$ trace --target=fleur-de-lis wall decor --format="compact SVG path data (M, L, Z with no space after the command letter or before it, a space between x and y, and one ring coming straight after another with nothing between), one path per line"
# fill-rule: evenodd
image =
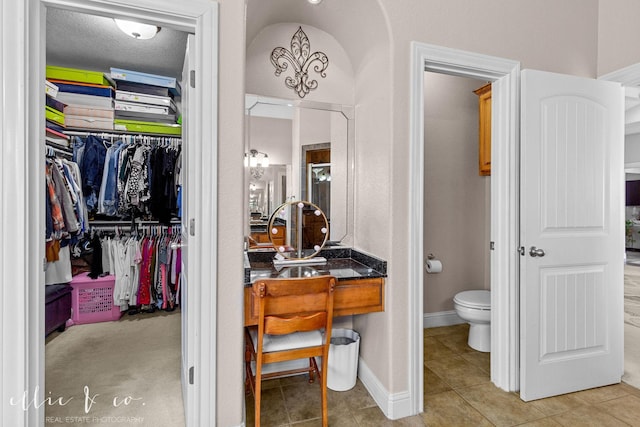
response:
M319 86L317 80L310 79L308 72L310 66L314 63L313 70L323 78L327 77L325 71L327 69L329 62L327 55L322 52L315 52L310 55L310 41L300 26L291 39L291 49L290 51L283 47L276 47L271 54L271 61L276 69L275 74L277 77L288 68L289 62L293 68L294 72L294 77L288 76L285 79L285 85L295 91L300 98L304 98L310 91L315 89Z

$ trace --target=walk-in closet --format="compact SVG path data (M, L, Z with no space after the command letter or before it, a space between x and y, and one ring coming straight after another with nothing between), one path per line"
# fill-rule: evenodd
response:
M183 193L187 184L183 158L187 142L183 137L183 78L189 34L149 23L149 37L138 29L128 29L112 18L50 7L46 10L46 133L41 137L44 148L45 212L45 294L45 425L83 424L184 425L183 388L183 304L186 292L183 271Z

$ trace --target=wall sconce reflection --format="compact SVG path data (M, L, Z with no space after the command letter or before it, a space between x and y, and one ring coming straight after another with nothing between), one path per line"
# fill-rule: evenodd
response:
M244 166L250 168L250 173L253 178L257 180L261 179L264 173L264 168L269 167L269 158L266 153L260 152L252 148L248 153L245 153L244 158Z

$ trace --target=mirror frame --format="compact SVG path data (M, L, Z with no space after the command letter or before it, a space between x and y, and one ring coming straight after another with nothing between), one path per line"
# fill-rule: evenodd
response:
M338 244L344 246L349 246L353 244L354 192L355 160L355 133L354 106L305 100L284 99L251 94L245 94L245 130L244 153L248 152L250 148L250 124L251 110L260 104L296 108L310 109L331 112L337 112L343 115L347 122L347 158L345 216L345 234L336 238L332 238L327 242L327 246ZM250 178L249 171L245 171L244 200L246 216L245 221L245 235L250 237L249 204L249 186ZM298 194L294 199L300 199L302 194ZM277 203L276 209L281 204ZM248 247L247 250L255 250ZM271 217L271 211L268 216Z
M283 203L273 211L269 220L267 230L270 241L275 251L290 260L299 260L310 259L318 255L327 242L329 234L329 226L327 218L322 210L316 205L307 201L292 201ZM314 215L321 218L323 222L322 233L324 237L321 242L317 242L312 251L306 255L302 252L305 250L302 246L303 234L302 215L302 211L305 206L314 209ZM297 242L291 244L292 251L285 251L285 245L276 245L277 230L275 226L275 221L283 216L279 213L288 208L296 208L289 211L298 213L294 222L292 214L287 225L287 241L292 234L290 225L295 222L296 229L295 234ZM291 254L295 252L295 256Z

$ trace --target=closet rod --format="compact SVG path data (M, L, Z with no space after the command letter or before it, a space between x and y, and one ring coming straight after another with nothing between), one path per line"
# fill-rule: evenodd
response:
M88 225L97 227L106 226L130 226L133 222L130 220L90 220ZM136 226L150 225L155 226L172 226L181 225L181 220L171 220L169 224L161 223L156 220L142 220L140 221L135 221Z
M107 132L87 131L71 131L65 130L64 133L71 136L88 136L90 135L107 138L116 138L120 137L124 135L128 135L136 137L157 138L170 138L179 140L183 139L180 136L168 134L146 134L138 132L114 131Z
M53 152L61 154L67 156L73 156L73 152L72 151L61 148L55 147L48 144L46 144L46 149L48 150L52 150Z
M154 229L163 232L168 231L172 234L181 235L181 225L177 224L169 225L162 225L155 223L157 224L152 224L144 225L131 229L126 226L114 225L90 225L89 232L96 231L114 231L128 234L129 233L136 233L150 231Z

